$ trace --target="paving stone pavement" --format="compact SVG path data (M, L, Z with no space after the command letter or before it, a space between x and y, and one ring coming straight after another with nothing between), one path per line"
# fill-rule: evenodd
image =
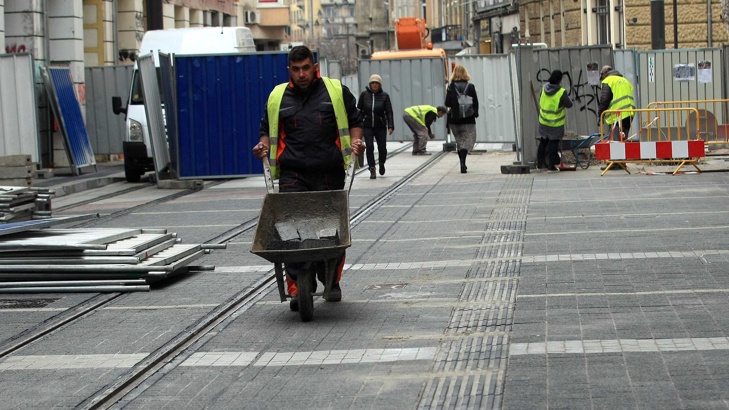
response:
M502 408L507 409L558 408L639 408L644 409L729 408L729 234L729 188L726 173L668 175L613 172L601 177L598 167L554 174L501 175L498 168L514 159L510 152L475 153L468 158L468 174L460 174L455 153L448 154L354 228L342 285L345 298L339 304L315 300L314 322L304 323L272 294L222 324L213 334L178 357L163 374L125 398L119 408L234 408L269 409L286 407L359 408ZM94 392L94 377L110 379L155 348L158 338L183 326L185 321L270 270L272 265L248 253L252 234L233 239L228 250L211 254L205 262L216 264L216 271L166 289L161 301L141 295L124 300L116 309L107 309L78 333L86 340L75 350L67 333L51 339L56 347L41 345L0 361L0 387L14 396L0 407L73 407L74 394L58 395L64 382L53 378L78 375L80 397ZM421 158L404 155L393 158L385 178L357 178L351 196L352 205L364 202L389 183L387 179L414 167ZM218 187L222 200L214 203L222 215L201 217L193 225L225 224L225 214L236 202L252 196ZM128 336L115 344L112 335L95 347L91 329L105 323L120 323ZM159 210L140 216L163 225L168 220L195 237L205 236ZM174 206L192 213L206 206L205 189L196 198L178 201ZM257 209L255 198L242 210ZM39 396L35 401L22 397L32 392Z

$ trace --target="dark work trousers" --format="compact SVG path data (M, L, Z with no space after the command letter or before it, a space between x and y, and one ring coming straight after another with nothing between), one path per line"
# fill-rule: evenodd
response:
M559 154L560 140L551 140L547 138L540 137L537 153L537 168L540 169L545 168L549 170L553 170L559 166L560 162Z
M375 128L364 128L364 137L366 145L366 155L368 168L375 168L374 147L375 140L377 144L378 155L380 164L384 164L386 160L387 152L386 144L387 128L381 127Z
M345 178L345 169L340 166L329 170L321 171L308 171L304 172L291 170L286 169L282 167L279 178L279 192L297 192L318 191L339 190L344 188ZM322 283L325 283L325 262L311 262L285 263L284 266L287 278L287 287L290 295L295 295L299 293L296 284L298 273L304 269L311 268L315 269L316 275ZM337 272L333 283L337 285L340 281L345 259L344 253L337 262ZM296 206L296 203L292 203L291 206Z
M546 160L546 155L548 142L548 138L538 137L539 144L538 142L537 159L537 169L547 169Z

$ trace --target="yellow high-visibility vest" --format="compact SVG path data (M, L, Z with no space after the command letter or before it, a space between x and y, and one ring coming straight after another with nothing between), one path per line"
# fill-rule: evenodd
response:
M605 78L601 83L606 84L612 89L613 98L607 110L620 110L620 118L617 117L616 113L607 113L605 116L605 122L608 124L613 124L619 119L630 117L634 115L635 103L633 95L633 85L626 79L624 77L612 75Z
M539 123L551 127L556 127L563 126L566 122L566 112L565 107L560 107L559 105L561 97L565 92L565 88L561 88L553 95L548 95L542 90L540 100Z
M325 85L334 108L339 137L340 147L344 161L344 168L346 169L349 162L352 151L347 113L343 98L343 90L340 80L333 80L326 77L320 77ZM279 111L284 92L290 83L284 83L276 86L269 96L267 104L267 110L269 122L269 136L270 140L269 155L269 161L273 179L278 179L280 172L278 161L279 115Z
M420 125L426 126L425 119L427 113L432 112L437 113L437 108L429 105L421 105L419 106L413 106L406 109L405 108L405 112L412 116Z

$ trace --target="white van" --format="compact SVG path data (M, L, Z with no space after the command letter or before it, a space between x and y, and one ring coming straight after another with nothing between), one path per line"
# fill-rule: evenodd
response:
M231 54L243 52L256 52L251 31L245 27L203 27L147 31L141 41L140 54L153 53L155 66L159 67L158 52L180 55ZM123 108L121 97L112 97L113 112L117 115L124 113L126 117L126 127L123 145L125 175L127 182L138 182L143 174L154 169L149 133L143 102L142 90L136 62L128 97L127 106Z

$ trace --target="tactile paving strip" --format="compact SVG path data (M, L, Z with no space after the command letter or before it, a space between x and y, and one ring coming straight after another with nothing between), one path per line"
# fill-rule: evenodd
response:
M523 235L526 227L527 207L533 179L525 176L509 177L499 194L496 207L492 211L485 228L481 246L477 253L477 259L490 259L476 262L469 268L466 275L468 279L484 279L466 282L458 300L465 303L464 307L454 309L444 339L434 362L434 375L427 381L417 408L423 409L440 408L500 408L507 362L509 333L513 322L513 313L519 274Z

